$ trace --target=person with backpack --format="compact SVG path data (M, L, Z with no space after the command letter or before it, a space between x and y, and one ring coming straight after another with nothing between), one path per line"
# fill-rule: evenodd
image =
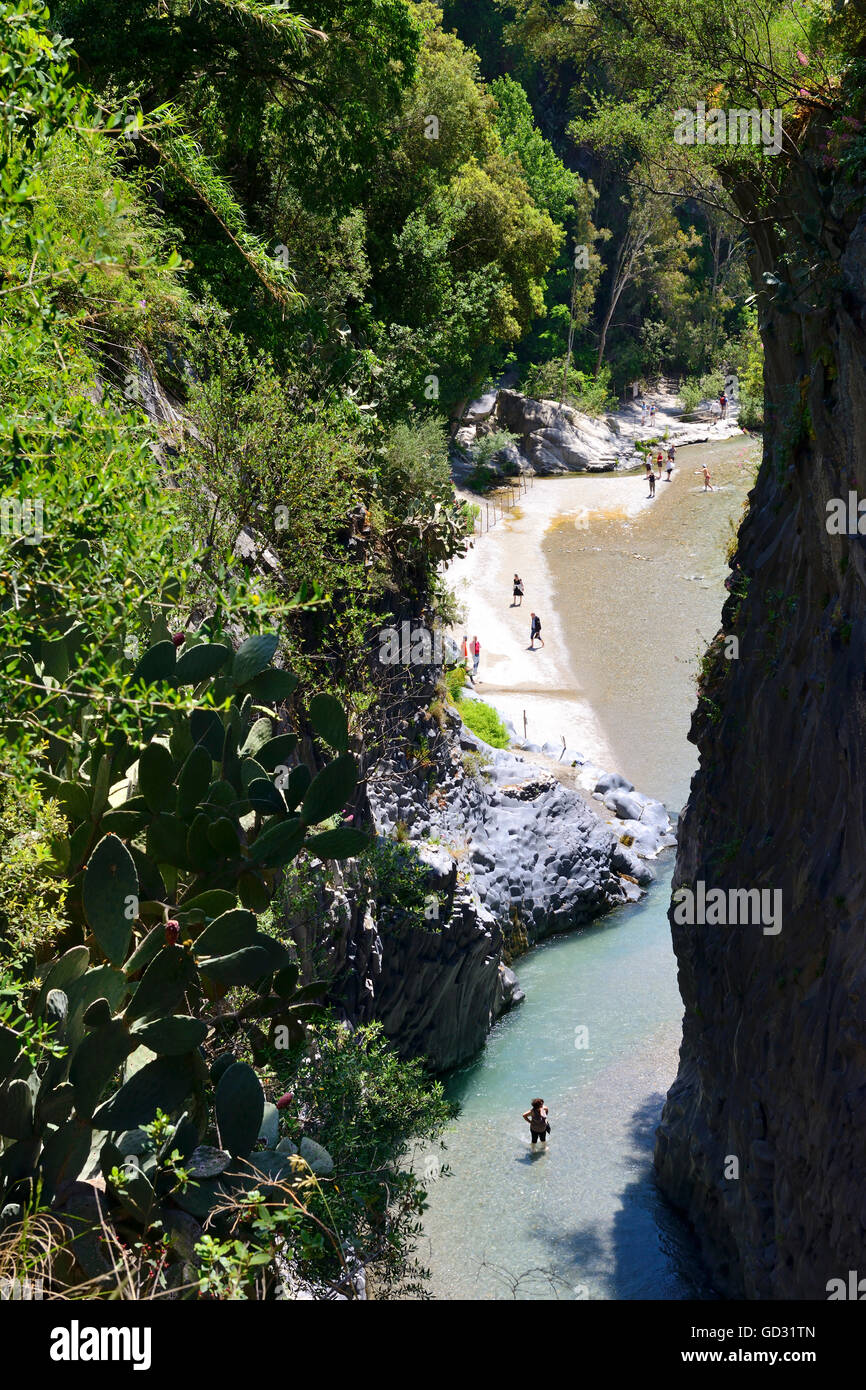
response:
M522 579L515 573L513 581L513 598L512 607L522 605L522 598L524 591L524 587Z
M541 621L535 613L531 613L530 642L530 649L534 649L534 645L536 638L540 643L544 648L544 641L541 635Z
M524 1112L523 1117L530 1125L531 1139L533 1145L540 1141L544 1144L551 1130L548 1118L548 1107L545 1106L543 1098L532 1099L530 1111Z

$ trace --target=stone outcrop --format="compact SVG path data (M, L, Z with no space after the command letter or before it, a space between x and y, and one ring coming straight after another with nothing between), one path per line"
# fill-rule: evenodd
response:
M428 888L437 905L435 922L388 926L356 863L330 867L330 883L320 874L313 911L291 925L306 978L316 973L333 981L331 1000L353 1024L378 1019L403 1055L423 1055L434 1070L444 1071L466 1062L481 1048L493 1021L524 998L509 960L548 935L581 927L616 905L636 899L655 876L646 858L675 843L666 811L619 779L637 799L630 809L647 816L640 845L629 829L635 822L598 816L581 793L521 754L490 748L473 735L453 712L444 710L441 729L426 710L416 710L400 740L388 740L388 751L367 774L367 795L375 829L382 835L400 835L426 872ZM598 784L613 785L614 774Z
M497 430L515 435L515 441L505 446L495 463L504 474L526 473L543 476L580 472L597 472L631 468L643 462L637 444L665 436L678 446L726 439L740 432L736 417L736 402L732 403L725 421L713 416L710 402L701 403L708 408L698 413L704 417L680 420L674 397L665 412L661 410L654 424L640 424L640 411L635 405L597 418L550 399L537 400L510 388L488 393L468 407L454 439L458 450L471 451L478 439Z
M660 1186L690 1217L719 1288L735 1298L827 1299L829 1281L866 1273L866 1206L863 1193L866 1130L866 553L862 536L828 533L828 501L866 496L866 221L850 186L827 211L820 239L803 249L830 287L820 311L799 304L801 279L761 307L766 351L767 429L763 463L740 534L722 632L739 636L739 660L726 660L720 636L711 648L691 737L700 750L700 765L681 824L675 884L782 891L782 930L766 933L761 925L689 926L671 922L686 1016L679 1071L665 1106L655 1157ZM762 231L752 255L754 283L781 265L768 217L754 218ZM818 207L805 165L787 194L785 226L796 226L801 209ZM744 212L753 191L742 191Z

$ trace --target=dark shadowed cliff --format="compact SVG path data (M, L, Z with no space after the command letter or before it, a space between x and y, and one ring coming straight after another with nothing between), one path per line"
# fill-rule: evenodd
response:
M679 1072L664 1111L654 1160L662 1189L689 1214L721 1290L752 1298L826 1298L828 1281L866 1267L866 1211L862 1183L866 1145L866 740L866 538L828 533L828 500L866 497L866 226L860 189L821 173L828 163L817 155L792 167L784 199L760 222L748 190L740 190L740 209L754 216L752 269L762 308L768 419L763 462L740 535L722 631L739 639L739 659L727 659L721 635L709 649L691 736L701 753L681 831L674 885L782 890L782 930L766 933L761 925L678 925L671 919L686 1014Z

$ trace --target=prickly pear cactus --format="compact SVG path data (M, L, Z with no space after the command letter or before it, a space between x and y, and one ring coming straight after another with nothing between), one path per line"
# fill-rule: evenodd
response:
M315 776L299 758L296 734L279 731L273 707L294 696L296 677L272 666L278 636L267 632L250 638L236 651L224 643L193 638L183 644L159 636L130 670L129 690L153 696L147 739L136 743L123 727L96 732L83 725L78 763L66 745L48 751L52 767L41 777L47 793L59 800L69 833L56 848L58 868L70 884L67 907L79 938L46 967L30 1001L30 1019L0 1029L0 1210L15 1211L38 1195L43 1204L61 1200L71 1181L101 1172L126 1218L147 1227L176 1207L203 1218L221 1194L290 1175L289 1156L277 1153L278 1117L251 1068L235 1060L208 1073L203 1050L215 1025L210 1010L236 985L254 993L235 1013L220 1010L220 1031L285 1027L296 1037L322 986L298 986L298 972L284 946L259 928L258 915L270 905L281 871L302 849L332 860L356 855L369 839L351 827L320 828L343 811L358 779L344 710L331 695L314 696L308 709L311 727L334 756ZM55 670L66 669L75 652L51 650ZM160 689L186 696L160 705Z

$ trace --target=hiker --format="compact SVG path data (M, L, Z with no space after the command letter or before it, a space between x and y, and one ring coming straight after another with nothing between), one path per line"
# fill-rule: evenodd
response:
M470 660L468 642L468 636L464 634L462 642L462 657L465 673L471 684L474 686L474 678L473 673L470 669Z
M477 674L480 658L480 643L476 634L470 645L470 652L472 656L473 666L473 677Z
M550 1127L548 1119L548 1108L544 1103L543 1098L534 1098L531 1103L531 1109L524 1112L523 1117L529 1124L533 1145L539 1141L546 1143L547 1136L550 1132Z
M724 391L722 391L719 396L720 414L720 419L726 418L727 402L727 398Z
M522 598L524 591L524 587L522 579L515 573L513 581L513 598L512 607L522 605Z
M535 613L531 613L530 644L530 649L534 649L534 643L536 639L540 642L542 647L544 647L544 641L541 635L541 621Z
M704 492L708 490L713 491L715 490L711 483L709 470L707 464L703 464Z

